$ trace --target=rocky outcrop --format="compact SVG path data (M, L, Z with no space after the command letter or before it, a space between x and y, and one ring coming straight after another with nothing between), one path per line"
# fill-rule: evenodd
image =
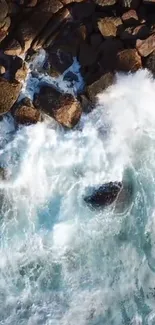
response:
M14 81L10 82L3 78L0 78L0 115L1 115L10 111L12 107L16 101L19 95L21 88L21 84L18 82Z
M52 117L59 123L64 126L68 128L71 128L75 126L78 122L81 116L82 110L81 106L77 99L70 94L64 94L60 92L54 88L49 86L43 86L40 90L39 94L35 96L37 97L36 98L34 102L34 105L42 111Z

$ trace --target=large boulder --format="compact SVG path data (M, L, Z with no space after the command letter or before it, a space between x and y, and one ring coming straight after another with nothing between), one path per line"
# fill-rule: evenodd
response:
M86 87L86 95L90 101L95 102L96 100L96 96L103 91L113 84L114 80L114 74L109 72L104 74L96 81Z
M124 71L124 72L128 72L129 71L134 72L141 68L142 67L142 63L141 58L136 49L126 49L124 50L119 52L117 56L117 70Z
M136 46L137 50L141 56L146 57L150 54L155 50L155 34L150 35L147 39L143 40L138 39L136 42Z
M24 101L23 99L19 104L18 103L14 109L14 115L13 113L16 122L19 124L29 125L30 124L35 124L40 121L41 121L41 112L33 106L33 105L29 99L25 98L24 97Z
M22 85L18 82L14 81L10 82L3 78L0 78L0 115L6 113L11 110L12 107L16 101L19 95Z
M71 128L75 126L78 122L81 116L82 110L80 103L77 100L73 95L69 94L65 94L60 92L54 88L48 85L46 86L41 87L39 94L34 97L36 97L34 103L34 105L48 115L52 117L58 122L64 126L68 128Z

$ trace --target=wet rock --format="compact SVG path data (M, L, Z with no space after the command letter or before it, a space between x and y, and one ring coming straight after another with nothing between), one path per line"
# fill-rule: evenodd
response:
M103 185L96 189L94 189L92 194L85 197L84 200L88 205L90 205L95 208L105 207L112 204L116 199L122 188L122 183L120 182L110 182Z
M19 68L15 74L15 80L17 80L19 82L24 82L26 79L28 73L28 69L25 62L23 62L21 68Z
M6 70L4 66L0 65L0 75L1 75L5 74Z
M123 7L127 8L136 9L139 7L141 0L120 0L120 3Z
M64 51L60 49L58 49L56 50L52 49L48 51L48 55L47 64L48 62L47 69L47 73L52 76L53 74L53 70L57 75L61 74L71 66L73 62L73 58L71 54Z
M95 9L95 6L93 2L83 2L79 3L74 3L71 9L71 14L73 19L77 20L82 22L83 20L84 19L89 17L92 16Z
M13 57L11 55L10 60L9 67L9 71L10 79L15 80L19 82L21 82L25 81L26 78L28 73L28 69L26 64L21 58L17 56Z
M33 106L33 105L28 99L26 100L24 99L23 101L19 103L16 107L13 115L14 115L15 120L18 124L22 124L26 125L35 124L43 119L41 117L41 112Z
M124 50L119 52L117 56L117 70L128 72L129 71L134 72L141 68L142 68L142 63L141 58L136 49L126 49Z
M97 59L98 55L98 52L90 45L85 42L84 42L80 44L79 56L78 59L82 67L88 66L87 67L92 65Z
M64 78L64 80L72 82L73 81L78 82L78 76L74 73L72 71L68 71L64 76L63 80Z
M52 87L48 86L43 86L40 90L39 94L36 98L34 102L34 105L50 116L52 117L58 122L64 126L68 128L71 128L75 126L78 122L81 116L82 111L80 103L77 100L73 95L69 94L64 94L60 92Z
M114 74L109 72L110 73L105 73L102 77L93 83L87 86L86 89L86 95L90 101L95 102L96 98L97 95L106 89L113 84L114 80Z
M95 49L102 43L103 39L102 35L99 33L93 33L90 37L90 43Z
M104 72L115 71L117 66L117 54L119 51L124 49L123 44L120 40L114 39L110 39L103 42L100 47L100 58L99 62L101 70Z
M9 180L10 175L9 170L3 167L0 167L0 181L4 181Z
M13 81L14 82L10 82L3 78L0 78L0 115L1 115L8 112L12 107L16 101L19 95L21 88L21 84L17 82Z
M8 55L14 56L18 56L22 53L22 49L21 44L15 39L11 39L13 40L10 40L7 46L8 47L5 47L4 53Z
M143 0L143 3L146 4L155 4L155 0Z
M122 25L122 21L120 17L106 17L104 18L99 20L98 25L98 27L100 31L104 38L113 37L115 37L120 34L121 29Z
M139 19L138 18L136 11L131 9L132 10L128 10L130 11L124 13L122 16L122 21L123 21L125 25L129 25L130 27L130 25L134 26L132 25L137 25Z
M138 39L136 42L136 46L137 50L141 56L146 57L150 54L155 50L155 34L150 35L147 39L143 40Z
M152 72L152 73L155 78L155 51L153 51L146 59L144 64L144 68L145 67Z

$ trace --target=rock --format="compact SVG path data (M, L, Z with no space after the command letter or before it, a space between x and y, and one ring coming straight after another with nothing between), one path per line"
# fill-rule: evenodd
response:
M64 4L62 5L66 5L74 2L80 3L79 2L85 1L83 0L62 0L60 1Z
M113 37L117 37L115 36L119 35L122 25L122 20L118 17L107 17L100 19L98 22L98 27L100 31L104 38Z
M95 4L103 7L106 7L115 5L118 1L119 0L94 0Z
M71 128L75 126L78 122L81 116L82 110L81 106L77 99L70 94L65 94L61 93L57 90L52 87L48 86L43 86L40 90L40 92L35 101L34 104L36 106L44 112L55 119L58 122L64 126L68 128Z
M5 39L8 34L7 32L0 29L0 42L1 42Z
M0 65L0 75L1 75L5 74L6 70L4 66Z
M146 57L150 54L155 50L155 34L150 35L147 39L143 40L138 39L136 42L136 48L140 55L144 57Z
M53 75L53 71L58 75L60 75L61 74L71 66L73 62L73 58L71 54L64 51L60 49L54 50L54 49L48 52L47 64L48 62L47 69L47 73L52 76Z
M0 167L0 180L3 181L9 180L10 175L9 170L3 167Z
M14 57L11 56L10 59L9 68L9 72L10 78L13 80L17 80L15 81L21 82L25 81L26 77L27 77L28 69L26 64L21 58L16 56Z
M146 59L144 64L144 68L145 67L152 72L152 73L155 78L155 49Z
M142 63L140 55L137 53L136 49L126 49L124 50L119 52L117 58L117 70L128 72L129 71L134 72L141 68L142 68Z
M64 76L64 78L63 79L70 82L74 81L76 82L80 81L78 79L78 76L74 73L72 71L68 71Z
M122 20L124 23L125 24L130 26L137 25L139 19L138 18L137 14L135 10L132 9L130 10L129 11L124 13L122 16Z
M84 196L84 201L89 205L95 208L105 207L112 204L116 199L122 188L122 183L120 182L110 182L103 185L96 189L93 189L93 193L85 197Z
M79 56L78 57L79 62L82 67L86 67L90 66L96 61L98 56L98 52L90 45L85 42L84 42L80 44Z
M15 80L17 80L19 82L24 82L26 79L28 73L28 69L25 62L23 62L21 68L19 68L15 74Z
M71 14L73 19L76 20L83 22L83 19L87 18L93 15L94 9L95 11L95 6L93 2L83 2L79 3L74 3L71 8Z
M42 120L41 117L41 112L37 109L30 103L26 103L31 105L24 105L24 103L22 102L18 104L15 110L14 115L15 121L19 124L29 125L30 124L35 124L40 121Z
M144 39L149 36L149 28L145 25L140 25L136 27L129 27L124 30L120 36L121 39L124 40L128 41L131 40L137 40L138 38L143 39Z
M139 7L141 0L120 0L120 5L121 3L122 7L134 9L137 9Z
M5 18L8 14L8 10L9 10L7 2L4 0L0 0L0 21L4 21Z
M102 35L99 33L93 33L90 37L90 43L92 46L92 47L96 48L102 43L103 39Z
M22 87L20 83L13 81L15 82L10 82L3 78L0 78L0 115L1 115L8 112L12 107L16 101L19 95L21 88Z
M114 80L114 76L113 74L109 72L110 73L105 73L102 77L90 85L89 84L86 88L86 95L90 101L95 102L96 98L97 95L113 84Z
M8 55L15 56L19 56L22 52L22 48L20 44L16 39L13 39L9 41L7 47L5 47L4 53Z
M39 0L25 0L24 2L24 6L29 7L35 7L37 5L38 1Z
M143 3L146 4L155 4L155 0L143 0Z
M117 66L117 54L119 51L124 49L123 44L120 40L114 39L107 39L109 40L105 40L101 45L100 50L100 59L99 63L102 71L104 72L115 71Z

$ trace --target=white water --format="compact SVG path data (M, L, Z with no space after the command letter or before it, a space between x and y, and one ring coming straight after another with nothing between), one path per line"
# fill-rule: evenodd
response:
M10 180L0 182L1 209L0 230L0 325L100 325L155 324L155 182L155 81L151 79L147 71L140 71L133 75L118 76L116 84L99 97L99 106L90 114L82 117L81 121L75 130L66 132L54 122L47 121L33 126L22 127L15 132L13 121L8 115L0 123L0 162L2 166L7 166L10 174ZM83 202L83 196L89 186L122 179L124 170L128 167L135 182L135 195L131 209L126 214L116 214L109 208L100 212L91 211Z

